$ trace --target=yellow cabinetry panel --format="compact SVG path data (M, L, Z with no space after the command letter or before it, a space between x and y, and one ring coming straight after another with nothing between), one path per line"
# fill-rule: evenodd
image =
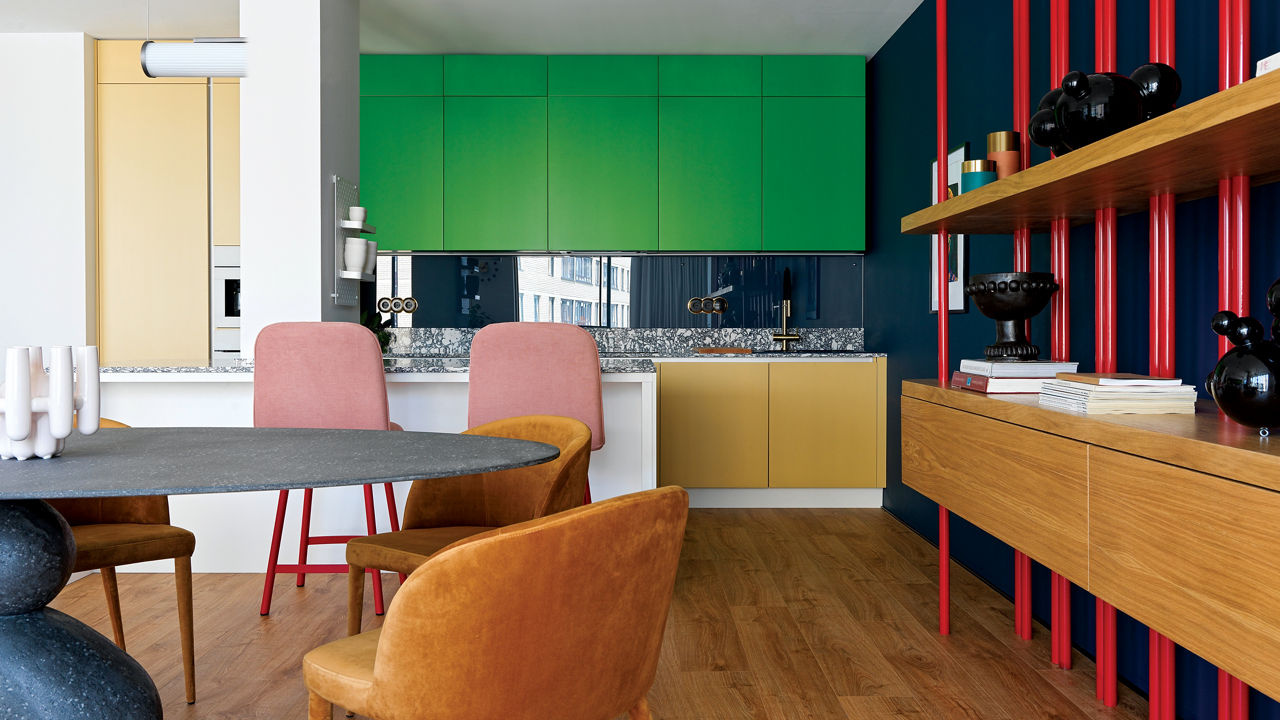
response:
M764 488L768 484L769 412L769 369L767 363L728 363L669 362L659 364L659 484L689 487L713 487Z
M141 52L142 40L100 40L96 42L97 50L96 74L98 83L192 84L203 85L207 84L207 79L202 77L157 78L148 78L141 68Z
M222 84L214 83L210 88L211 99L209 132L212 191L209 199L211 215L210 229L214 245L240 245L240 190L239 179L240 173L239 143L240 127L239 84Z
M164 364L175 363L206 364L209 359L209 283L207 89L203 84L99 84L97 94L99 315L102 361L110 363Z
M884 450L878 431L882 390L878 380L880 359L874 362L770 363L769 452L769 487L884 487L880 466Z

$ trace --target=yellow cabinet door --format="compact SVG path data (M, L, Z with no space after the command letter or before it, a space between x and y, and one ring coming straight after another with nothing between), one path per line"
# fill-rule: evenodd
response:
M769 413L769 371L767 363L745 362L659 362L659 484L698 487L764 488L768 485Z
M884 487L883 465L884 442L881 434L883 399L883 358L876 358L871 362L769 363L769 487Z
M103 363L148 365L203 364L209 363L209 317L208 122L207 87L203 84L99 84L97 88L98 217L98 277L100 350Z
M239 150L240 118L239 83L215 83L210 86L210 119L209 142L210 175L212 184L209 201L211 214L210 229L213 245L240 245L240 165Z

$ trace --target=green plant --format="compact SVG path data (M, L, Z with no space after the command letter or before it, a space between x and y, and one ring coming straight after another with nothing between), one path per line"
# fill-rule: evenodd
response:
M380 313L375 313L372 317L366 312L361 312L361 325L367 328L374 333L379 343L382 353L385 355L389 348L391 340L391 335L387 329L393 323L393 317L389 317L384 321L380 321Z

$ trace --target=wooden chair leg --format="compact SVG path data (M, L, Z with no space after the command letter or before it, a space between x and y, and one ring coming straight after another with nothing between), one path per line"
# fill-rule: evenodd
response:
M634 707L630 709L628 714L629 720L653 720L653 718L647 702L647 698L642 698Z
M175 558L175 580L177 592L177 605L180 629L180 636L187 704L195 703L194 639L193 616L193 597L191 563L191 556Z
M364 568L354 565L349 565L348 578L348 637L361 633L363 603L364 599Z
M333 708L332 704L313 691L309 690L308 707L308 720L332 720L332 712Z
M123 628L116 573L114 567L106 567L100 569L110 620L112 625L115 643L121 650L125 650L125 640Z

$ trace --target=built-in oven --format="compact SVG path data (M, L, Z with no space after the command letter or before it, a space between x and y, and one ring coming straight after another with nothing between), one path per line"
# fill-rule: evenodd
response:
M214 365L228 364L239 358L240 350L240 262L238 246L214 246L213 255L211 308L212 360Z

